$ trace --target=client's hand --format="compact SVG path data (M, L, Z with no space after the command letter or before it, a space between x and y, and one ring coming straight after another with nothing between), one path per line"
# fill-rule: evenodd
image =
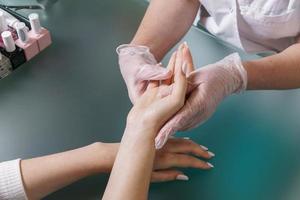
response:
M173 56L170 60L168 68L170 69L174 69L174 81L172 89L168 94L163 94L162 91L163 87L159 85L159 81L150 81L150 82L145 92L137 101L132 109L128 115L127 121L127 125L126 129L132 131L125 131L131 134L141 134L135 137L145 137L149 136L153 138L157 135L157 133L165 122L169 119L184 105L186 92L187 88L187 82L185 73L183 72L187 65L183 61L183 59L179 56Z
M213 158L214 154L208 151L206 147L199 145L191 140L187 139L171 138L161 150L157 150L154 162L154 166L151 179L152 182L160 182L176 180L186 180L182 172L173 168L188 168L209 169L213 167L210 163L200 160L199 157L206 159ZM119 143L98 143L98 149L99 153L97 154L100 160L96 162L100 165L99 169L97 173L102 172L110 172L114 163L117 153L119 149Z

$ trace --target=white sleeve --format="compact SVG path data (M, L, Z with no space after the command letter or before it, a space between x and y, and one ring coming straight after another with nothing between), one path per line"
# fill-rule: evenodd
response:
M20 163L20 159L16 159L18 160L14 160L0 163L0 200L27 200L27 198L23 184L22 178L21 175Z

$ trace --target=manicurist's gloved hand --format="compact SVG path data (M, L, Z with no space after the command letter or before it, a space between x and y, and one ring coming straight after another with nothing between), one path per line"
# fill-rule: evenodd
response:
M188 74L188 79L189 87L191 90L188 94L184 107L164 125L156 138L156 148L160 148L165 144L169 137L177 131L184 131L195 127L206 121L215 111L218 105L224 98L233 93L238 93L246 89L247 83L247 73L243 66L238 54L234 53L226 57L222 60L216 63L198 69ZM192 58L186 57L188 61ZM191 61L187 63L191 65ZM190 55L189 53L184 55Z
M172 72L164 68L159 64L157 62L155 58L151 52L150 52L149 48L145 46L130 45L126 45L122 45L117 48L117 52L119 56L119 63L121 72L127 86L130 100L133 104L136 102L137 98L141 96L147 88L149 81L155 81L166 80L172 76Z

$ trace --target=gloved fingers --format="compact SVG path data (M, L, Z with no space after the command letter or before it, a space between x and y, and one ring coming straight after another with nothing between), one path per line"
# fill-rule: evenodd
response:
M187 116L185 122L180 124L183 126L179 127L180 132L181 131L186 131L191 129L199 125L205 120L207 120L205 118L207 115L206 111L207 112L206 100L208 101L210 100L206 99L205 101L204 95L203 97L202 91L200 87L197 87L197 88L193 90L189 97L187 99L185 105L187 107L186 110L189 111L187 110L191 111L184 116Z
M165 68L158 65L151 65L147 64L142 66L136 75L136 78L137 82L144 81L155 80L159 81L168 79L172 77L172 72L169 70Z
M129 82L128 87L128 95L133 105L134 105L137 100L145 91L147 87L148 83L148 82L143 81L145 82L140 82L140 84L136 84L132 83L131 85Z
M181 154L186 154L199 157L204 157L202 158L208 159L212 158L214 155L213 153L209 152L207 148L198 144L193 141L189 139L181 138L170 138L167 143L162 150L162 151L167 152Z
M181 127L185 125L186 124L181 124L184 123L187 117L185 117L191 115L192 112L186 103L177 114L174 116L162 127L155 140L155 143L156 149L160 149L164 146L167 141L169 137L176 133L176 131L180 129Z
M176 170L171 170L171 169L169 170L161 170L152 172L151 182L153 183L160 182L164 182L178 180L187 181L189 178L180 171Z
M163 126L163 127L158 134L155 139L155 145L156 149L160 149L165 145L169 138L170 137L175 134L176 130L171 125L171 128L169 124L167 127L167 124Z

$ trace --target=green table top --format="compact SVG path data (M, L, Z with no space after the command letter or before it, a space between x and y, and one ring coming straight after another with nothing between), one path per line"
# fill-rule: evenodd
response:
M42 22L52 33L54 42L52 46L8 77L0 81L0 161L18 158L28 158L62 151L83 146L96 141L111 142L120 141L125 124L125 118L131 106L118 66L115 49L118 44L129 42L138 26L147 4L141 0L92 0L86 1L60 0L41 13ZM151 185L150 199L160 200L167 199L251 200L255 199L259 200L300 199L300 160L299 156L300 128L299 118L300 108L299 100L300 94L299 90L281 92L248 92L228 98L221 104L213 117L201 127L179 135L184 136L188 135L197 142L209 147L217 155L211 162L216 166L212 171L185 170L191 180L187 182L175 182ZM236 50L223 44L210 36L193 27L184 39L189 43L196 63L199 67L216 61ZM99 199L104 191L108 175L100 175L85 179L51 195L46 199ZM240 53L244 59L252 59L256 57ZM9 3L21 2L16 0Z

